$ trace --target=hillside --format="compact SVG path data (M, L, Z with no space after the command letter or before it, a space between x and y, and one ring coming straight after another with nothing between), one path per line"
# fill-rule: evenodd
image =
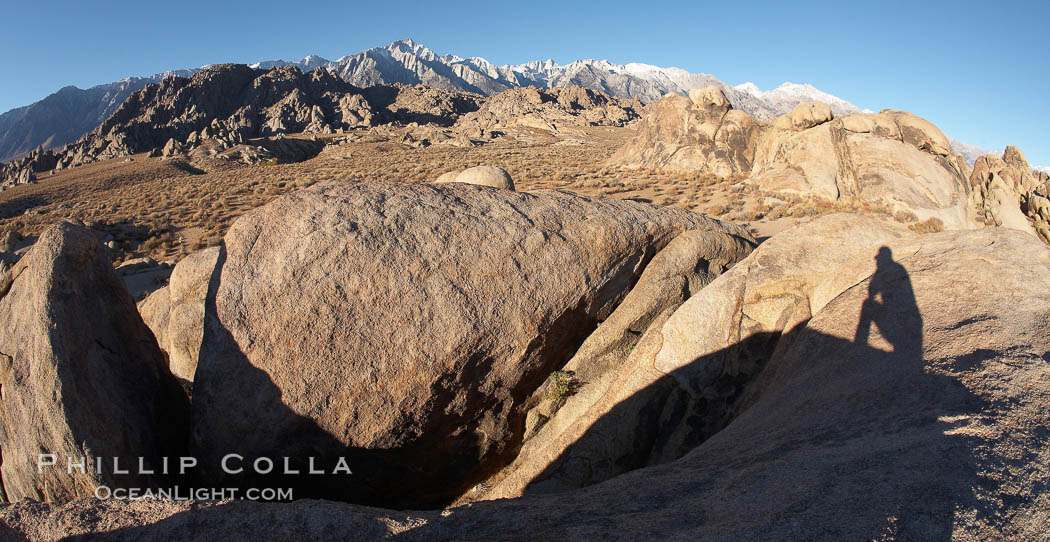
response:
M604 92L612 97L652 102L669 93L686 94L690 89L713 85L721 87L735 107L764 120L782 114L801 101L826 100L841 114L856 112L857 108L848 102L805 85L797 86L807 91L801 93L780 88L764 93L756 93L727 85L710 74L694 74L678 68L664 68L640 63L614 64L604 60L578 60L562 66L550 60L498 66L480 57L463 58L452 55L439 55L425 46L408 39L342 57L332 62L313 54L297 62L274 60L253 63L251 67L259 69L294 66L306 73L322 67L350 84L360 87L396 84L424 84L444 90L493 95L511 88L533 86L543 89L577 86ZM94 129L109 117L131 93L150 83L159 82L174 75L186 77L207 67L162 73L145 78L131 78L85 90L70 86L38 102L0 115L0 162L13 160L38 147L55 148L71 142Z

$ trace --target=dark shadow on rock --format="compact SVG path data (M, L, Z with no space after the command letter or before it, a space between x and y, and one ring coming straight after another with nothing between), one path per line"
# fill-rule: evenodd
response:
M292 488L294 498L319 498L393 508L438 508L446 505L493 472L479 470L479 462L498 469L511 460L519 442L510 442L505 447L484 450L475 433L459 430L478 420L435 416L422 432L429 435L449 435L436 444L434 439L413 441L398 447L374 449L347 446L308 417L297 414L284 403L282 392L268 374L252 364L218 317L216 297L227 255L222 245L205 300L204 332L194 384L192 455L200 460L198 487L273 488ZM428 391L432 401L439 405L461 400L478 406L478 411L495 410L495 399L482 394L476 387L492 370L494 359L481 352L465 364L463 370L434 383ZM530 347L541 360L566 360L598 322L582 306L569 308L551 327L559 331L539 338ZM538 367L524 375L516 387L510 391L517 404L522 404L556 367ZM278 420L280 425L263 427L244 417L244 402L267 410L265 420ZM261 457L273 460L276 472L266 475L255 473L249 467L259 458L267 468L269 462ZM222 468L222 458L228 454L237 454L232 463L246 471L232 474ZM524 430L524 411L512 413L511 423L520 435ZM281 474L286 456L293 474ZM312 457L314 469L325 474L308 474Z
M378 85L362 89L362 93L370 105L378 114L380 121L407 124L415 122L421 125L429 124L444 127L451 127L461 115L475 111L480 108L476 100L454 95L448 97L453 110L446 114L437 114L425 111L414 111L403 108L391 109L390 106L394 104L398 98L401 91L398 87L391 85ZM474 90L479 94L485 94L478 90Z
M987 404L951 376L928 372L922 356L922 322L906 271L891 260L879 262L854 342L812 329L804 322L786 334L758 334L695 361L617 404L533 483L556 479L566 489L527 494L520 499L476 502L446 515L430 514L428 522L397 537L410 540L571 538L588 534L645 532L721 538L747 538L763 531L771 539L951 539L956 510L976 509L978 517L995 523L996 504L977 501L973 488L992 482L979 476L975 437L952 433L949 418L979 414ZM238 523L265 536L294 528L299 535L331 536L331 525L312 527L260 512L257 522L246 522L243 514L224 519L222 508L185 512L152 524L110 531L106 540L161 540L174 528L186 533L187 525L223 527ZM582 479L571 466L576 446L617 433L617 440L601 442L621 453L597 459L591 472L607 475ZM304 419L302 432L287 437L300 440L302 453L339 449L328 435ZM240 359L241 370L253 373L255 393L280 394L265 374ZM324 496L327 483L360 484L356 479L325 478L324 482L302 484L304 495ZM871 322L894 348L890 352L867 344ZM711 502L737 513L732 519L709 517ZM698 394L687 391L703 383L688 381L701 374L714 374ZM610 431L626 419L640 421L635 427ZM282 483L288 480L243 480L245 484ZM213 304L218 270L208 294ZM614 478L618 474L645 467L649 469ZM375 517L392 517L390 512L376 511ZM674 525L652 524L662 518ZM201 540L207 533L189 531Z
M0 523L0 540L7 542L28 542L28 538L17 531L8 527L1 522Z
M662 377L619 403L605 415L594 422L588 431L531 482L528 494L558 492L592 485L636 469L677 459L725 427L735 415L736 402L750 382L765 364L777 343L781 333L759 333L751 336L732 346L698 358L680 370ZM704 382L695 381L711 374L711 367L717 367L717 376ZM611 452L603 457L593 457L595 449ZM703 394L695 395L688 390L694 386L704 390Z
M646 263L656 254L650 247L640 248L620 262L617 273L600 289L565 310L549 324L549 332L536 337L525 349L530 355L529 368L507 392L509 397L482 392L477 383L486 381L496 361L486 352L477 352L456 372L434 382L426 392L436 406L461 402L472 406L458 414L447 412L427 418L420 434L429 436L378 449L347 446L312 419L294 412L269 374L252 364L228 329L220 322L216 299L228 254L222 245L205 301L204 332L194 384L192 452L201 462L201 484L211 487L292 488L295 498L321 498L399 509L442 508L509 463L516 455L524 433L527 399L544 383L551 372L561 367L598 325L597 308L613 302L634 285ZM226 454L237 454L236 463L247 467L257 458L271 458L281 470L285 456L298 475L258 475L249 471L233 474L224 471L221 461ZM509 438L495 444L483 440L478 431L462 430L494 422L487 418L501 412L509 428ZM262 427L245 416L252 411L264 411L268 426ZM308 475L310 457L323 475ZM346 476L344 467L334 474L335 469L346 464L353 473ZM318 358L318 365L329 362Z
M326 146L325 142L321 140L283 137L285 138L265 138L258 141L257 145L266 149L274 155L279 163L296 163L308 160L318 155Z
M355 477L353 473L367 466L356 461L350 466L351 474L330 474L339 466L337 457L332 457L332 451L346 448L309 418L299 416L283 405L280 392L267 373L253 366L241 351L233 337L217 319L216 296L226 258L226 245L221 245L216 265L210 279L205 304L205 317L203 337L195 379L192 415L191 455L200 461L196 484L197 488L277 489L292 489L294 498L330 498L348 486L359 486L358 495L366 500L371 494L362 477ZM246 401L271 408L276 405L288 410L287 416L299 418L294 432L282 435L278 440L285 445L279 450L262 450L239 447L217 450L210 440L211 436L237 427L234 422L229 426L222 426L223 405ZM228 373L235 374L237 386L214 385L211 381L221 379ZM268 460L273 462L273 472L260 474L254 467L256 460L262 461L260 470L268 470ZM314 458L313 470L324 470L326 475L310 474L310 458ZM212 363L220 359L225 372L216 372ZM224 466L223 459L227 454L237 454L242 458L231 458ZM284 466L285 457L289 458L288 468Z
M867 346L873 322L878 328L882 335L893 347L895 353L899 352L907 358L921 357L922 347L922 321L908 274L903 266L893 260L891 249L885 246L880 248L876 256L877 268L869 283L868 296L861 308L860 321L856 330L854 343Z
M785 394L795 406L818 402L805 395L852 395L848 404L837 404L831 398L823 408L800 414L813 417L813 427L800 426L796 438L806 439L809 445L834 447L838 441L866 438L861 430L850 426L850 415L871 419L857 421L858 426L876 426L891 439L908 432L907 442L918 442L925 453L901 448L899 459L872 453L876 467L844 470L820 483L836 487L825 494L853 493L860 496L837 521L858 526L865 536L876 537L893 517L898 536L950 540L955 509L961 504L981 509L971 491L980 482L974 457L975 439L962 435L945 435L951 427L942 419L979 413L985 403L954 378L926 372L923 357L923 323L907 272L884 246L880 252L853 342L798 325L789 334L759 333L666 375L612 408L532 482L525 496L564 501L581 488L607 482L629 471L679 460L681 465L716 468L719 460L736 464L751 451L741 448L738 456L706 456L702 445L716 436L735 440L734 423L746 413L750 416L745 426L772 424L782 413L762 402L768 396L782 403ZM792 509L802 524L806 515L822 516L819 504L826 495L785 494L780 497ZM778 389L778 385L799 378L784 371L810 371L813 389ZM763 390L754 389L755 382L773 357L779 358L776 379ZM873 323L894 349L890 352L867 345ZM473 518L500 507L494 502L477 502L465 514ZM751 500L765 497L744 492L732 496L717 492L707 498ZM855 410L836 421L836 408ZM828 391L821 387L841 383L845 389ZM872 435L872 447L888 444ZM787 456L793 444L778 445ZM705 375L706 381L696 382L697 375ZM755 509L754 501L740 504ZM814 365L828 374L817 374ZM761 476L778 476L770 471Z

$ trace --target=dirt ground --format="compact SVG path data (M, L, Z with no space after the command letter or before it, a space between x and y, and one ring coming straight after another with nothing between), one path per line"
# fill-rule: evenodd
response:
M342 178L363 181L430 182L445 172L488 163L508 170L519 190L560 189L585 195L635 200L681 207L746 226L761 239L811 217L838 211L886 214L886 210L764 193L741 178L727 178L683 172L623 169L604 165L607 159L631 136L632 128L593 127L558 135L528 130L471 149L442 144L420 147L400 143L395 130L364 130L349 137L350 141L331 144L315 157L299 163L247 165L213 158L191 161L186 157L152 158L142 155L106 161L39 176L37 184L16 186L0 193L0 233L12 229L24 236L36 235L53 222L66 218L78 219L105 233L117 264L137 257L150 257L158 261L176 261L193 251L219 243L229 225L241 214L286 193L323 181Z

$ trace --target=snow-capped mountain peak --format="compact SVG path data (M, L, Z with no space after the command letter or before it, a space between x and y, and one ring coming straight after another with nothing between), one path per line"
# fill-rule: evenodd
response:
M752 83L731 87L710 74L689 72L678 67L661 67L644 63L617 64L608 60L582 59L563 65L551 59L531 61L514 65L496 65L481 57L448 54L440 56L422 44L407 38L330 61L317 55L310 55L297 62L274 59L254 63L249 66L256 69L293 66L308 72L321 67L357 86L397 83L423 83L449 90L467 91L490 95L512 88L531 85L541 88L562 87L575 85L598 90L619 98L637 99L644 103L655 101L670 93L687 94L690 89L714 85L721 87L732 105L764 121L788 112L799 102L816 100L829 103L836 115L859 111L853 104L807 85L788 83L765 93ZM0 147L0 158L16 156L46 141L58 145L74 140L92 129L119 105L119 101L99 109L101 115L74 129L61 138L50 138L47 130L29 130L0 140L18 143ZM130 92L153 80L159 81L168 73L154 77L110 84L124 86L119 95L121 100ZM199 70L181 70L170 74L187 75ZM77 105L81 109L99 106L94 102ZM92 93L86 100L97 100Z
M761 98L763 93L758 86L751 82L747 82L735 86L734 88L741 91L749 94L758 98Z
M860 111L853 104L806 84L785 83L775 89L764 92L751 82L733 88L711 74L695 73L676 67L664 67L638 62L618 64L605 59L580 59L562 65L552 59L531 61L513 65L497 65L480 56L439 55L424 45L408 38L331 61L312 54L298 62L274 60L253 64L254 69L296 65L306 72L321 66L358 87L386 83L423 83L451 90L468 91L491 95L510 88L530 85L542 88L560 87L576 85L603 91L615 97L637 99L646 104L671 93L687 95L689 90L712 85L720 86L733 106L763 120L790 112L796 104L805 101L821 101L829 104L836 115Z
M790 108L799 103L812 101L827 103L835 114L839 115L870 111L862 110L850 102L820 90L809 84L799 84L791 82L785 82L771 90L763 91L751 81L732 87L738 91L745 93L769 104L780 114L790 111Z

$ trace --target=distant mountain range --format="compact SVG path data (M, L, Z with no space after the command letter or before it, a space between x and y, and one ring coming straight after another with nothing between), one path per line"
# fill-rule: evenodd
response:
M670 93L687 94L689 89L713 85L721 87L733 105L763 120L788 112L799 102L817 100L829 103L837 115L860 111L855 105L807 85L787 83L771 91L763 92L750 82L733 88L711 74L694 74L678 68L665 68L639 63L615 64L605 60L579 60L563 65L550 60L498 66L481 57L462 58L454 55L439 55L425 46L407 39L330 61L314 54L296 62L273 60L251 64L257 68L295 65L306 71L322 67L358 86L394 83L423 83L445 89L492 95L514 87L531 86L546 88L577 86L603 91L613 97L633 99L648 103Z
M991 154L998 156L1002 156L1004 149L993 150L989 150L964 143L953 138L949 138L953 150L963 156L968 165L972 166L978 157Z
M836 115L860 112L854 104L806 84L787 83L765 92L750 82L735 86L727 85L713 75L638 63L615 64L605 60L579 60L563 65L550 60L498 66L480 57L463 58L453 55L440 55L421 44L405 39L331 61L313 54L297 62L271 60L250 64L253 69L295 65L305 72L322 67L352 84L361 87L392 83L425 84L444 89L492 95L514 87L531 86L542 88L577 86L603 91L613 97L633 99L648 103L670 93L687 94L689 89L712 85L720 86L733 106L763 120L787 113L797 104L806 101L821 101L829 104ZM58 147L74 141L104 122L133 91L173 75L189 76L203 67L161 73L146 78L131 78L82 90L72 86L66 87L36 103L0 114L0 161L11 160L39 146ZM955 148L972 163L972 158L962 151L972 147Z
M1003 148L990 150L967 144L953 138L949 138L953 150L963 156L967 163L972 166L977 158L986 155L1002 156L1004 152ZM1033 165L1032 169L1050 174L1050 166L1045 166Z
M7 161L22 155L42 145L46 148L59 147L75 140L92 130L108 118L125 100L132 93L151 83L156 83L171 75L189 76L198 70L178 70L158 74L148 77L134 77L111 83L95 86L85 90L72 86L67 86L35 103L14 109L0 115L0 161Z

